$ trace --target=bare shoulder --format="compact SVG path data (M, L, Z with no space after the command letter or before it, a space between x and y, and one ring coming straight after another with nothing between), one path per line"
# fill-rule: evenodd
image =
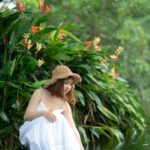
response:
M44 92L46 90L42 88L38 88L40 89L36 89L35 92Z
M64 111L65 113L70 112L71 112L71 109L70 105L66 100L64 103Z
M42 94L46 91L42 88L38 88L40 89L36 89L33 94Z
M36 89L33 93L29 102L26 112L29 112L36 109L37 105L41 100L43 96L43 92L44 92L42 88L40 89Z
M42 97L44 93L44 89L42 88L38 88L40 89L37 89L33 92L32 97L33 98L37 97L35 98L40 99L42 98L40 97Z

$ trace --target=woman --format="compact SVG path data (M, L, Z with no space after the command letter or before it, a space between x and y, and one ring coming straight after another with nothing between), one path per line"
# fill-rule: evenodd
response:
M19 139L22 144L28 146L32 150L82 150L84 149L82 145L79 133L76 127L72 116L72 112L70 106L70 104L74 105L76 101L74 94L74 84L80 83L81 79L80 75L73 73L67 66L58 66L54 69L52 73L52 80L41 89L37 89L33 94L29 103L26 111L24 117L25 123L21 127L19 131L20 133Z

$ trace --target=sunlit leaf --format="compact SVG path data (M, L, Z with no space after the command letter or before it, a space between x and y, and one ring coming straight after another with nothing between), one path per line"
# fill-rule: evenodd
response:
M88 139L85 129L81 127L79 127L79 131L83 137L84 142L85 142L87 145L89 141L89 137Z
M0 111L0 116L4 121L9 122L9 119L5 113L5 112Z
M88 92L93 98L93 100L98 104L96 105L101 105L102 104L100 98L96 95L97 94L91 91L88 91Z
M103 105L99 105L97 106L100 112L104 115L111 120L115 121L115 122L119 123L119 121L116 115L115 115L105 107Z
M14 72L16 63L16 59L14 59L12 65L10 69L10 76L12 76L13 72Z
M81 42L81 40L75 36L75 35L68 31L64 30L64 33L69 37L73 39L77 42Z
M82 105L85 106L85 102L83 94L79 91L76 90L76 94Z
M40 80L42 81L37 81L32 84L32 87L37 88L39 88L48 83L50 80Z

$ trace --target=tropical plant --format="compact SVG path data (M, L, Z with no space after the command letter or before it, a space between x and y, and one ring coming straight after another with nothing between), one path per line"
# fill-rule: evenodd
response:
M50 23L52 13L51 8L40 1L38 9L34 8L32 12L28 10L25 11L25 4L18 2L17 5L19 12L15 9L10 11L5 11L0 14L0 27L1 31L0 38L1 54L0 65L1 63L0 80L0 88L1 92L0 103L0 117L1 122L0 127L0 146L4 149L24 149L20 144L18 138L18 131L23 122L23 115L29 100L31 94L35 88L39 88L49 80L49 72L58 64L64 64L69 66L74 71L78 73L82 76L82 83L76 87L77 89L76 95L77 95L79 101L74 109L74 117L81 135L84 145L88 146L90 142L96 142L102 144L106 139L105 143L112 139L117 142L121 143L123 140L126 134L144 130L145 125L144 118L144 113L138 101L136 96L132 93L126 80L120 76L124 73L123 71L116 62L122 51L121 47L114 51L111 50L107 47L101 45L100 37L96 37L93 41L86 41L85 43L73 34L72 30L78 29L78 26L71 26L60 23L58 25L52 26Z

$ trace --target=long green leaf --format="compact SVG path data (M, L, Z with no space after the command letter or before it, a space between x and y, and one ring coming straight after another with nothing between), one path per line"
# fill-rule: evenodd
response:
M9 123L9 119L5 113L5 112L0 111L0 117L5 121Z
M102 104L100 99L95 92L91 91L88 91L88 92L93 98L93 100L98 104L96 105L101 105Z
M84 142L87 144L88 144L89 140L89 139L86 133L85 129L80 126L79 129L79 131L83 137Z
M85 100L83 94L79 91L76 90L76 94L82 105L85 106Z
M12 65L10 69L10 78L12 76L15 69L16 62L16 58L15 58L12 63Z
M39 88L43 86L43 85L48 83L50 81L48 80L40 80L42 81L37 81L32 84L32 87L37 88Z
M77 42L80 42L81 44L81 40L75 36L75 35L70 32L66 30L64 30L64 34L65 34L69 37L73 39Z
M118 123L119 125L119 121L116 115L115 115L105 107L102 105L98 105L97 108L98 106L98 110L108 118L111 120L112 120Z

